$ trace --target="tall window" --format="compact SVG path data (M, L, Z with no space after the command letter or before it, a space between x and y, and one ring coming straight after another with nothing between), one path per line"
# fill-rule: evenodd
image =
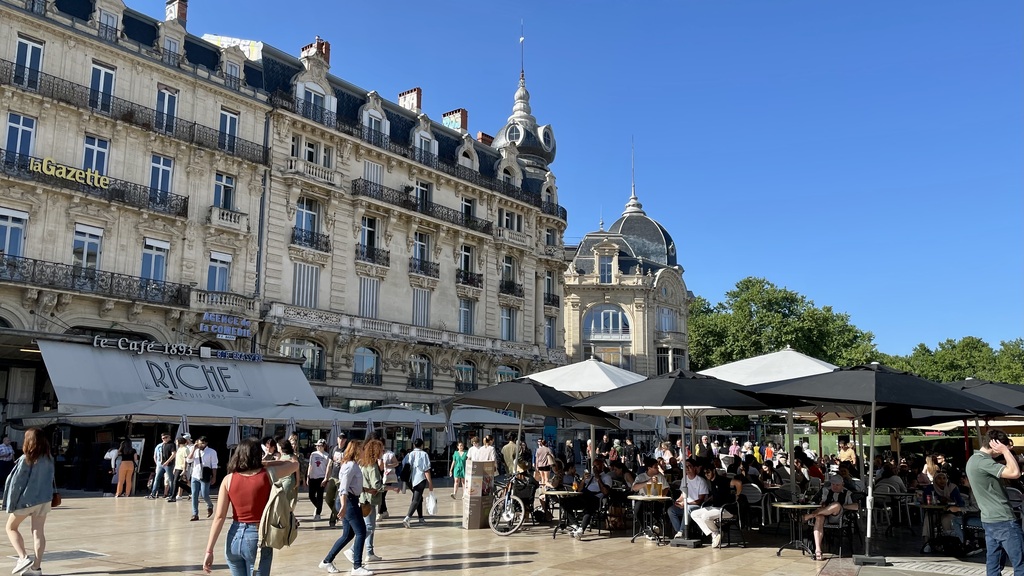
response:
M31 90L38 90L40 75L43 44L29 39L19 37L16 52L16 63L13 80L15 84Z
M410 356L410 378L421 381L429 381L432 376L432 372L431 361L426 355L414 354Z
M383 165L372 161L364 161L364 173L363 178L368 181L375 184L382 185L383 183Z
M500 323L501 339L508 341L516 341L516 323L517 309L510 307L502 307L500 313Z
M431 187L430 183L419 180L416 180L414 191L414 199L419 210L424 211L431 201Z
M238 89L241 85L241 68L236 62L227 62L225 68L225 83L229 88Z
M554 272L550 271L545 271L544 282L544 291L545 295L555 295L555 281Z
M228 152L234 152L238 134L239 118L237 113L222 109L220 113L220 122L219 147Z
M557 245L557 233L555 229L551 228L547 228L545 231L545 246L553 246Z
M73 246L73 266L77 269L94 271L99 269L102 245L103 229L81 224L76 224Z
M109 42L117 42L118 29L118 20L115 14L103 10L99 10L98 25L98 34L100 38Z
M28 214L24 212L0 207L0 259L4 256L11 256L18 257L23 256L23 246L25 234L25 226L28 218Z
M310 308L318 308L318 302L320 270L319 266L302 263L293 263L293 280L292 301L293 305Z
M214 201L213 205L224 210L233 210L235 203L235 180L233 176L224 174L217 172L215 175Z
M467 221L475 216L476 200L472 198L463 197L461 203L461 210L464 217Z
M158 89L155 122L155 129L159 131L170 133L174 131L174 125L176 117L176 111L177 91L165 87Z
M498 213L498 224L500 227L520 232L523 230L523 216L515 212L499 208Z
M232 255L213 251L210 256L210 260L208 265L207 286L207 291L229 292L229 284L230 268L232 260Z
M375 249L377 244L377 219L373 217L369 217L363 216L361 222L360 243L368 249Z
M507 282L515 282L516 276L516 262L513 256L505 256L503 260L502 271L502 281Z
M300 197L296 207L296 216L295 227L301 230L312 232L319 232L319 205L315 200L305 197Z
M106 66L95 63L93 63L91 75L90 94L90 107L96 110L107 113L111 112L115 75L115 70Z
M513 380L521 376L520 370L514 367L503 365L499 365L496 370L496 379L498 383Z
M629 319L620 307L612 304L603 304L594 307L585 313L583 322L584 340L630 340Z
M168 242L149 238L145 238L142 256L142 264L140 277L156 281L164 281L166 278L166 263L170 245Z
M324 351L322 347L315 342L302 339L288 339L282 342L280 350L281 354L288 357L296 359L303 359L302 369L309 380L323 380L327 377L324 368Z
M85 138L84 151L83 168L87 170L91 169L103 175L106 175L107 158L109 150L109 141L104 139L88 135Z
M321 150L320 165L326 168L331 169L333 162L333 150L331 146L324 145Z
M430 303L431 291L427 289L417 288L412 288L412 324L416 326L425 327L429 327L430 313Z
M321 93L311 90L307 87L304 91L303 100L307 104L306 108L307 116L319 122L323 122L323 113L325 106L325 96Z
M367 114L367 128L373 132L379 133L383 132L382 124L382 120L378 117L372 114Z
M421 263L427 262L429 260L430 236L429 234L421 232L414 232L413 257Z
M544 336L545 346L549 349L555 348L556 342L556 317L545 317L544 332Z
M164 42L164 48L162 56L164 62L173 66L178 66L180 62L180 50L179 43L176 39L166 38Z
M599 282L603 284L612 283L612 256L599 256Z
M476 367L474 363L467 360L462 360L454 366L454 372L457 391L471 391L475 389L476 385Z
M29 156L33 153L34 135L36 120L33 118L12 112L8 114L8 126L5 150L7 155L7 163L13 163L19 155ZM22 158L20 162L27 163L27 159Z
M671 370L670 349L666 348L657 348L657 357L656 364L657 374L664 374L670 372Z
M359 316L366 318L378 318L378 307L380 283L379 279L359 276Z
M475 302L470 299L459 299L459 332L463 334L472 335L474 332L474 308Z
M360 347L355 350L354 357L353 382L359 384L380 385L380 370L379 355L375 350L364 347Z
M473 263L473 247L469 245L462 245L460 259L460 269L466 272L473 272L474 268Z
M502 171L502 181L507 184L513 184L513 176L510 170L506 169Z
M306 139L304 147L304 160L312 164L316 164L318 161L320 153L320 146L318 142L307 140Z
M171 189L172 183L174 159L153 154L151 160L150 201L156 204L164 204Z
M658 307L658 330L661 331L673 332L677 331L677 315L675 310L663 307Z

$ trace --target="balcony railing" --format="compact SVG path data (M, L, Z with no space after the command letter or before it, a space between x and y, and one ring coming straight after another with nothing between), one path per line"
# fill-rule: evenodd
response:
M46 5L46 0L25 0L25 5L26 9L36 14L41 15L45 15Z
M6 60L0 60L0 84L13 85L49 98L98 113L149 130L157 131L178 139L211 149L218 150L245 160L262 164L267 162L266 150L263 146L197 123L174 118L161 121L162 115L155 110L118 98L106 93L25 67Z
M244 213L234 211L216 206L210 206L208 216L208 223L241 231L248 232L248 215Z
M227 292L212 291L193 289L191 293L194 307L205 310L226 310L238 312L247 315L254 315L259 313L259 299L248 297L238 294Z
M433 379L429 378L409 376L408 379L407 387L411 389L424 390L433 390Z
M597 330L584 330L584 339L592 341L627 341L631 339L630 329L627 327L617 329Z
M455 382L455 391L458 393L466 393L476 391L478 387L477 383L473 382Z
M82 267L3 254L0 258L0 281L31 285L51 289L65 290L100 295L124 300L141 301L172 306L189 307L191 296L191 286L125 275Z
M360 244L356 244L356 260L370 263L386 267L390 267L390 251Z
M93 185L86 176L85 170L79 170L77 174L83 174L81 183L76 177L60 177L55 174L46 174L47 167L64 167L66 172L68 167L56 164L51 161L26 155L15 154L0 148L0 172L8 176L24 180L28 180L77 191L101 199L179 217L188 217L188 198L146 186L104 176L100 179L100 175L92 172Z
M457 284L478 288L482 288L483 282L483 275L479 273L475 273L461 269L458 269L456 273L456 280Z
M483 219L467 215L458 210L428 201L419 199L410 193L394 189L363 179L353 180L352 194L364 196L383 202L421 213L458 226L462 226L475 231L490 234L493 228L493 223Z
M308 380L315 381L326 381L326 370L323 368L311 367L303 366L302 370Z
M234 90L238 90L241 88L242 82L241 78L236 76L229 75L225 75L224 80L225 86Z
M103 40L113 43L117 43L119 38L119 31L116 27L100 23L98 26L98 37Z
M352 384L368 386L382 386L382 379L381 374L373 373L352 372Z
M439 278L439 263L414 257L411 257L409 261L409 273L413 274L417 274L434 278Z
M331 252L331 244L329 235L316 232L297 227L293 227L292 244L307 247L322 252Z
M164 50L161 54L162 61L171 66L176 67L180 66L182 58L182 54L174 52L168 50Z
M523 285L512 281L502 280L499 284L499 293L522 298L524 295Z
M558 307L560 304L560 297L556 294L548 293L544 293L544 305L549 306Z

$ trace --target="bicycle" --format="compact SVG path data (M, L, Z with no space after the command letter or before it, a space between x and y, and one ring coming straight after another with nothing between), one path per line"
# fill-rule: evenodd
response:
M533 496L536 486L522 473L517 473L511 481L495 484L495 491L494 500L488 518L489 525L493 532L500 536L506 536L514 533L521 528L528 512L527 507L522 498L516 495L517 491L522 492L529 490L530 510L532 514L533 502Z

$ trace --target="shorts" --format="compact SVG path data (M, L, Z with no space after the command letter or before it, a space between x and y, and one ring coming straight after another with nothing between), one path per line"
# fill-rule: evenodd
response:
M11 513L17 516L34 516L45 517L51 509L51 503L50 501L32 506L24 509L20 509Z
M540 466L536 469L539 471L544 472L548 472L551 470L551 466Z

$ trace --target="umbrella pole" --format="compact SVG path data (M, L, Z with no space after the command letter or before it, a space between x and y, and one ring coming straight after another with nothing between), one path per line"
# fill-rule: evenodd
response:
M865 541L865 557L871 557L870 548L872 538L873 516L874 503L873 500L873 489L874 461L872 454L874 449L875 437L875 425L876 403L873 397L871 408L871 423L869 435L869 452L867 456L869 460L869 476L864 480L867 487L867 523Z
M791 501L797 502L797 486L794 461L796 456L793 451L794 441L794 419L792 410L787 410L787 421L788 447L787 452L789 461L790 473L790 485Z
M817 419L817 426L819 445L818 455L819 459L824 456L823 445L823 439L822 426L824 413L819 412L816 413Z
M863 421L862 416L857 419L857 424L856 433L858 445L858 449L861 453L861 455L858 459L858 470L861 478L864 479L864 459L870 457L863 454L864 443L863 430ZM872 420L871 430L873 435L874 425L874 420ZM874 410L872 410L872 416L874 419Z
M517 467L519 456L519 442L522 442L523 421L525 405L521 403L519 425L516 438L517 443L515 447L513 467ZM515 478L516 470L508 470L509 479Z
M971 448L969 438L969 429L967 419L963 419L963 424L964 447L965 453L965 462L970 458L971 452Z

